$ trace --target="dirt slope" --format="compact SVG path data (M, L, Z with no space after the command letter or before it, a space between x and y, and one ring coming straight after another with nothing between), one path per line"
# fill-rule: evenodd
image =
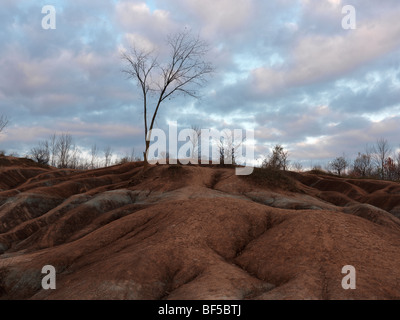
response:
M279 186L267 177L260 183L250 177L236 177L233 168L180 166L154 166L143 172L141 163L128 164L90 171L60 170L38 166L26 160L4 158L0 163L0 299L400 299L400 185L392 182L343 179L336 177L289 173L289 178L294 187ZM57 272L57 290L43 290L41 285L43 265L53 265ZM357 272L357 290L343 290L341 283L344 276L341 272L344 265L353 265Z

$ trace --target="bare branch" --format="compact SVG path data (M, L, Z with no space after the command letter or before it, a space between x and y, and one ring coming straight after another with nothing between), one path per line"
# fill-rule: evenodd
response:
M104 150L105 163L105 167L108 167L110 165L112 157L112 150L110 146L107 146Z
M3 115L0 118L0 134L9 123L9 121L7 117Z

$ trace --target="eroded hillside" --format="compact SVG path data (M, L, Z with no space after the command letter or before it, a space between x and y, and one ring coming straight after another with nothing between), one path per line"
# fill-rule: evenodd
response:
M289 173L285 176L291 187L268 180L268 175L258 179L235 176L235 171L229 168L189 166L152 166L145 173L140 162L89 171L60 170L42 167L21 159L3 158L0 162L0 298L5 299L400 299L400 185L392 182L344 179L331 176ZM57 272L57 290L43 290L41 286L43 265L53 265ZM341 272L344 265L353 265L357 271L357 290L343 290L341 283L344 276Z

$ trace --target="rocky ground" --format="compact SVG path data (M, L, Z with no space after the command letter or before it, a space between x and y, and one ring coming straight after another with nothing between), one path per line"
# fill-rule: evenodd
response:
M233 168L188 166L154 166L143 172L142 163L131 163L90 171L64 170L42 167L26 159L0 158L0 299L213 299L400 299L400 183L354 179L307 173L273 174L257 171L251 177L237 177ZM342 286L342 267L350 264L356 268L356 290L344 290ZM56 290L43 290L41 283L44 276L41 272L44 265L53 265L56 270Z

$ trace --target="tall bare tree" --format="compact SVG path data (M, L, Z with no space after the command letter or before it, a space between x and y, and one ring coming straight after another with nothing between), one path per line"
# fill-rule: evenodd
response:
M98 149L97 145L95 143L93 146L92 144L91 151L91 169L95 169L97 165Z
M50 165L54 167L56 166L56 162L57 152L59 148L58 146L58 142L57 135L54 133L50 138L49 146L50 156Z
M68 168L70 160L70 153L73 146L72 136L70 134L62 133L62 134L58 136L57 146L58 160L58 167L61 168Z
M82 162L80 155L81 153L80 149L74 143L71 148L71 150L69 160L68 167L72 169L77 169L83 165Z
M191 97L198 98L197 88L205 84L208 76L214 71L212 65L204 60L205 56L209 49L208 45L198 37L192 36L190 32L178 32L171 36L167 37L167 44L170 49L170 54L167 62L163 63L159 62L159 56L152 51L148 51L140 49L134 45L130 53L122 53L122 59L128 64L123 70L128 76L136 81L143 98L145 137L145 145L144 160L147 165L148 162L147 155L150 144L151 133L160 107L164 101L173 97L179 94L187 95ZM154 109L150 110L149 107L150 95L155 96Z
M193 161L197 163L200 159L200 155L201 149L200 145L201 137L201 131L200 127L196 125L192 125L191 127L192 131L192 135L189 138L192 145L192 154L190 155Z
M105 167L108 167L110 165L112 157L112 150L110 146L108 146L102 151L104 152L105 162Z
M387 140L383 138L379 138L381 139L377 140L376 144L374 147L374 159L379 169L379 173L382 180L386 178L385 167L386 162L392 150Z

